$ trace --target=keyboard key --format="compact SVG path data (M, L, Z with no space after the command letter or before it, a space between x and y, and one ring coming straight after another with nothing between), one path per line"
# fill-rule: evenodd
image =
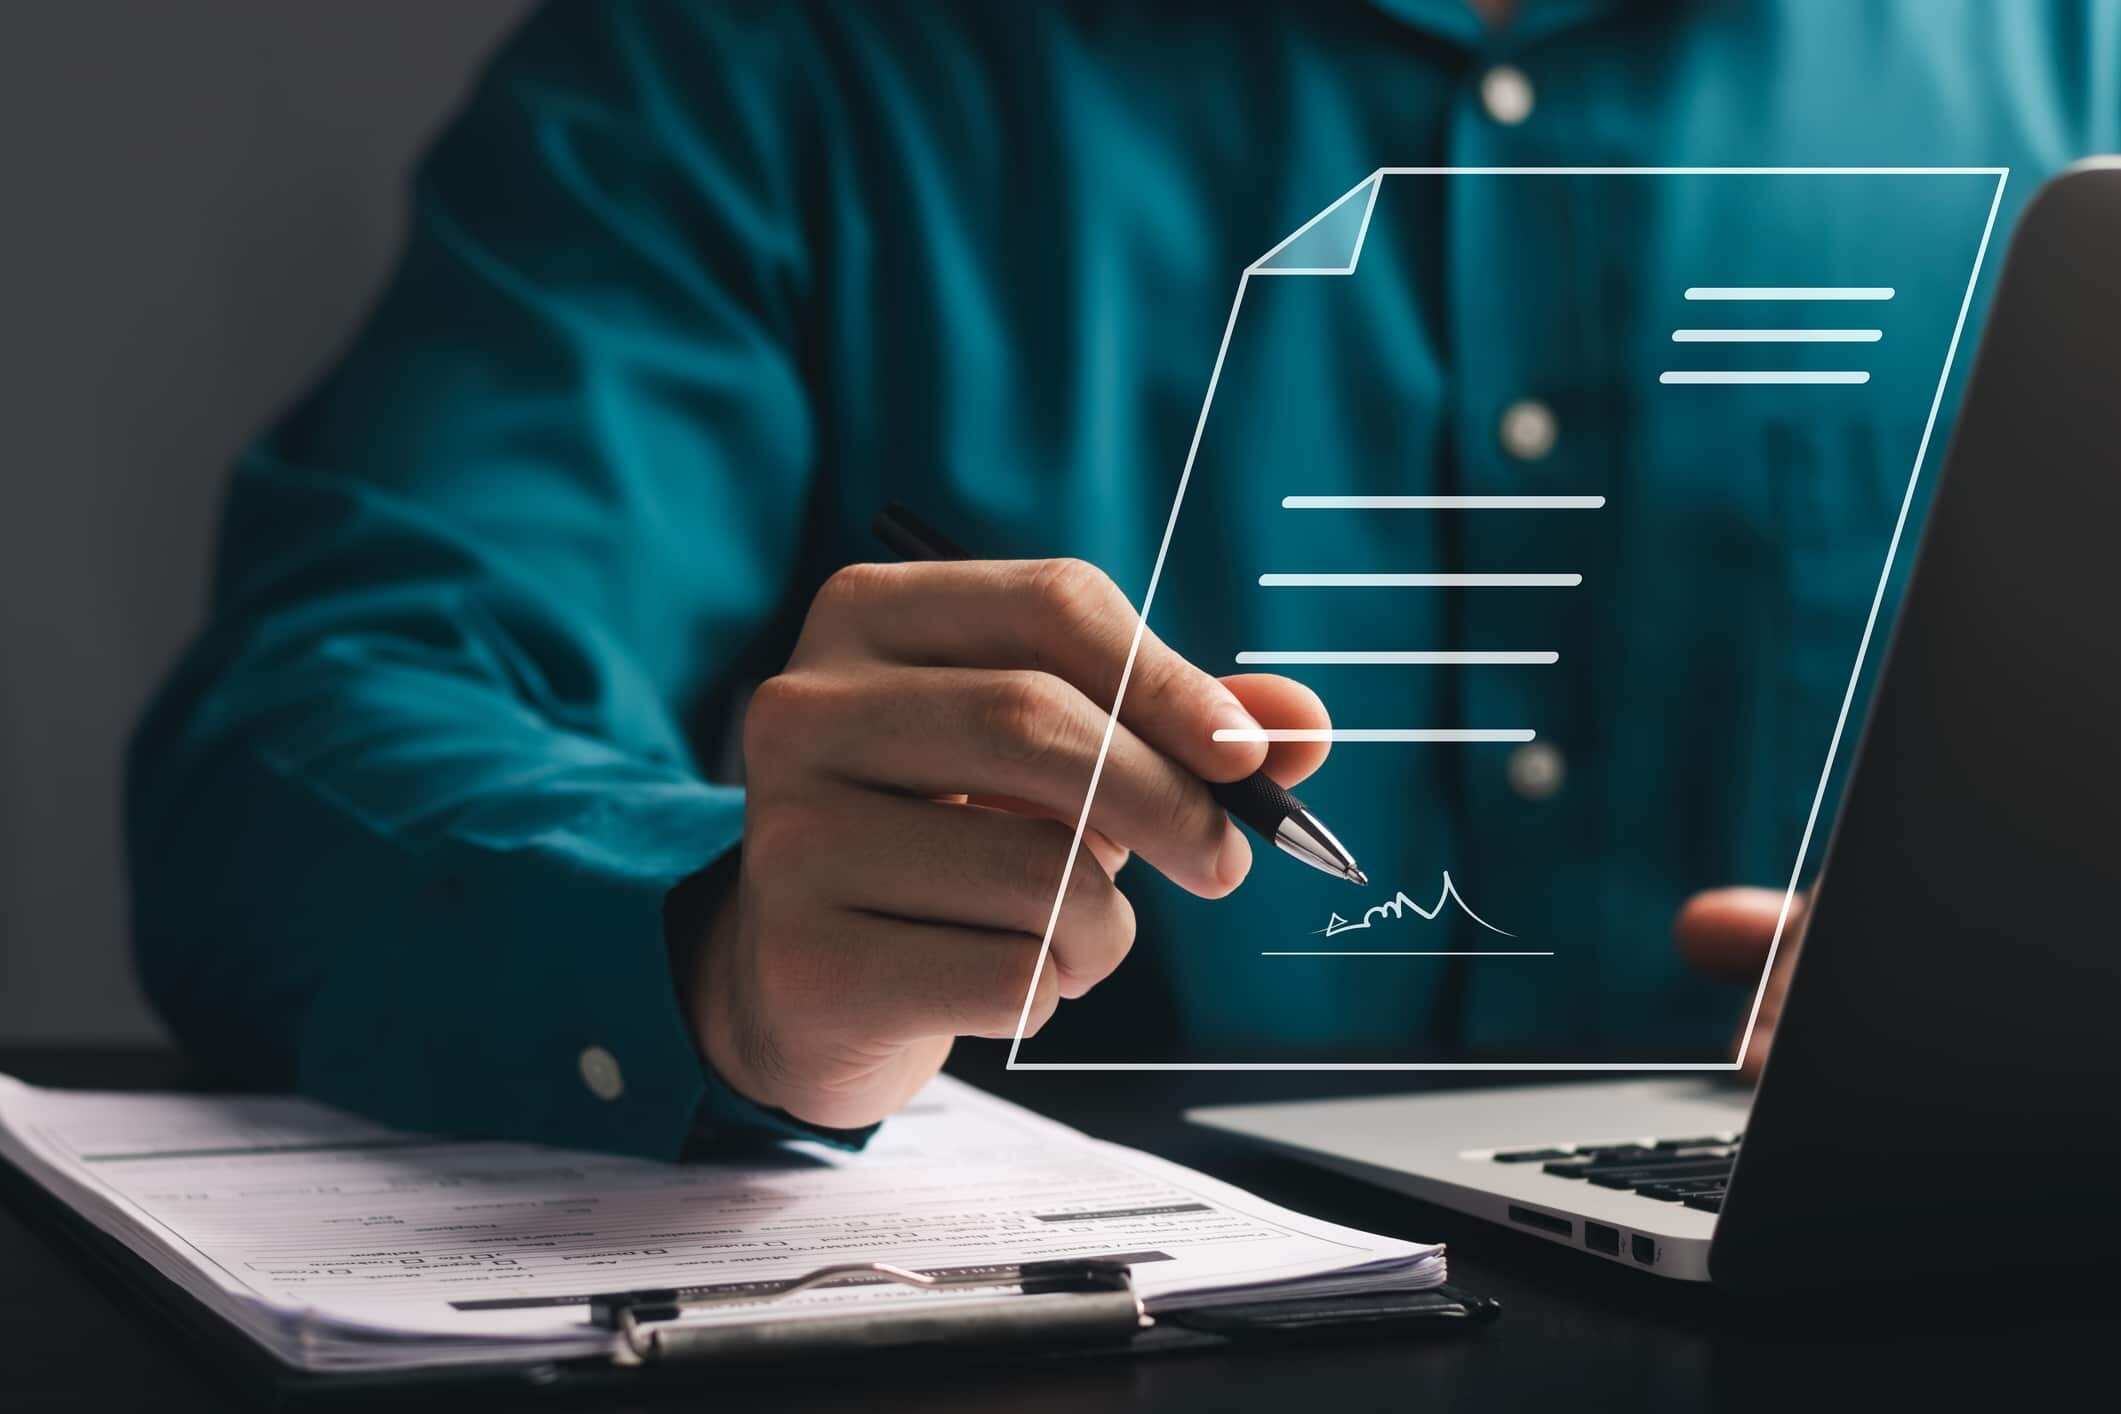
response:
M1579 1158L1542 1164L1542 1171L1551 1175L1567 1178L1580 1178L1590 1171L1591 1165L1587 1159Z
M1596 1186L1620 1189L1631 1189L1645 1183L1691 1178L1722 1177L1732 1170L1730 1159L1711 1159L1705 1160L1607 1168L1595 1165L1583 1175Z
M1669 1150L1731 1147L1731 1141L1715 1135L1692 1138L1662 1139L1656 1141L1653 1147L1658 1150Z
M1640 1196L1660 1201L1681 1202L1690 1197L1718 1195L1725 1191L1728 1182L1723 1177L1646 1183L1632 1190Z
M1629 1162L1646 1162L1659 1160L1666 1157L1653 1148L1633 1144L1598 1147L1581 1147L1575 1152L1601 1164L1615 1164Z
M1684 1157L1673 1155L1662 1155L1646 1160L1608 1164L1599 1163L1590 1165L1587 1171L1588 1176L1625 1173L1646 1173L1655 1171L1714 1173L1728 1172L1735 1164L1735 1158L1724 1153Z
M1685 1206L1711 1213L1719 1213L1724 1200L1724 1194L1698 1195L1684 1199Z
M1541 1148L1535 1149L1496 1152L1492 1157L1493 1161L1505 1163L1522 1163L1565 1159L1573 1156L1574 1150L1562 1148Z
M1666 1153L1653 1153L1643 1157L1611 1162L1594 1162L1591 1167L1593 1172L1613 1172L1683 1165L1704 1165L1730 1167L1736 1163L1735 1155L1719 1150L1703 1152L1673 1151Z

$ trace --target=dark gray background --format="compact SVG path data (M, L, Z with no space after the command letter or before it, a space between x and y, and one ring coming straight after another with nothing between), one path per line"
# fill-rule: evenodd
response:
M0 6L0 1039L147 1037L154 1027L130 974L117 819L121 744L152 687L198 618L218 491L232 453L312 376L349 332L387 268L399 232L405 169L494 42L524 10L522 0L376 0L289 4L272 0L29 0Z

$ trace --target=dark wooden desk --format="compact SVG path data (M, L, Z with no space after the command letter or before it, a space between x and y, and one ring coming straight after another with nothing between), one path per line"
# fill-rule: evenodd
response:
M2113 1353L2121 1344L2121 1297L2090 1291L1980 1285L1916 1292L1852 1294L1771 1308L1742 1306L1721 1294L1633 1273L1235 1144L1177 1119L1185 1105L1368 1088L1408 1077L1004 1073L994 1047L966 1047L952 1069L970 1080L1098 1135L1152 1150L1317 1215L1405 1237L1449 1242L1454 1281L1505 1303L1498 1323L1416 1341L1353 1341L1293 1350L1229 1351L969 1369L945 1363L881 1377L851 1366L804 1377L710 1377L714 1410L1226 1409L1321 1414L1358 1410L1563 1409L1651 1411L1779 1407L1803 1414L1862 1401L1895 1408L1999 1399L2013 1412L2069 1390L2078 1404L2109 1383ZM239 1406L240 1386L46 1232L34 1212L0 1204L0 1410L224 1410ZM199 1083L175 1057L156 1052L0 1051L0 1070L37 1083L114 1088L186 1088ZM1970 1254L2009 1235L1961 1233ZM656 1407L708 1406L698 1395ZM1793 1253L1793 1259L1831 1261L1831 1253Z

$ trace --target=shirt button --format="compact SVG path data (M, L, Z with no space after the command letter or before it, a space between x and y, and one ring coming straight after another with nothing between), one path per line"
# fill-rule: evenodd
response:
M1524 799L1536 801L1550 798L1560 790L1565 774L1565 763L1562 752L1542 740L1519 746L1507 759L1506 776L1511 789Z
M1512 65L1502 64L1489 69L1483 76L1480 83L1481 101L1490 118L1497 123L1506 126L1517 126L1528 118L1534 108L1534 92L1530 81L1522 70Z
M602 1046L592 1045L582 1050L578 1058L578 1067L583 1082L595 1097L608 1102L618 1100L624 1092L623 1076L616 1058Z
M1513 458L1527 462L1541 460L1552 451L1558 437L1558 424L1550 408L1539 400L1525 399L1511 403L1501 416L1498 433L1501 446Z

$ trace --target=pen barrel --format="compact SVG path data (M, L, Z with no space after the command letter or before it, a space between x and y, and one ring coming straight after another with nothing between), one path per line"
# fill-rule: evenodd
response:
M1123 1346L1151 1324L1131 1286L1110 1290L997 1296L993 1300L940 1303L931 1307L913 1303L889 1309L805 1317L768 1323L682 1324L643 1330L627 1349L634 1360L787 1362L902 1348L1019 1345L1042 1350L1070 1344Z
M1261 771L1238 781L1223 783L1210 783L1211 794L1227 812L1242 823L1271 840L1282 821L1306 811L1301 801Z

